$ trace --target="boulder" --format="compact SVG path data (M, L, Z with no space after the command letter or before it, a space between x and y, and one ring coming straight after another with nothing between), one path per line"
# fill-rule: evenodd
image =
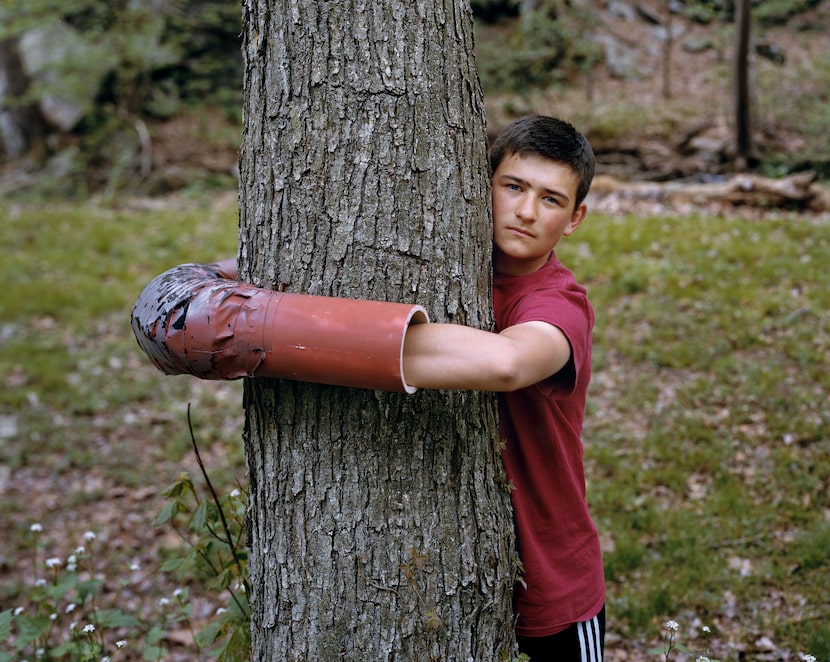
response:
M32 82L41 112L47 123L59 132L70 132L91 108L105 76L117 63L116 56L103 46L87 40L75 29L60 20L31 29L21 36L18 47L20 58L24 72Z

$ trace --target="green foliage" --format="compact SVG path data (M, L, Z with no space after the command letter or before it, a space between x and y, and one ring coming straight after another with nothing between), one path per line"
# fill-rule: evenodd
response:
M127 644L127 640L116 636L125 628L135 628L139 621L119 608L99 609L96 604L105 583L97 574L95 561L96 535L92 532L85 533L83 543L66 560L57 557L43 558L42 527L33 523L28 533L27 540L33 561L32 583L28 588L25 603L0 613L0 660L23 659L28 655L33 658L85 662L97 661L105 654L113 654Z
M819 4L821 0L763 0L763 2L757 1L753 4L752 11L752 16L761 26L765 26L782 24L792 17L800 13L806 12Z
M23 96L14 100L4 99L4 104L34 104L43 99L56 99L77 109L80 119L70 127L74 140L62 138L31 145L33 153L41 163L36 183L39 194L80 198L103 189L110 195L124 189L133 189L147 176L151 158L148 133L143 121L149 118L169 118L186 112L188 105L199 104L221 109L238 122L241 105L242 60L240 51L241 11L238 4L227 0L181 0L159 3L147 0L126 3L97 0L33 0L22 3L15 0L0 0L0 38L19 40L39 35L38 55L40 62Z
M221 610L216 619L195 637L196 646L216 649L211 653L228 662L248 660L250 656L250 612L248 602L250 591L247 568L248 554L245 546L246 530L247 494L240 487L221 497L214 488L200 454L188 408L188 425L192 447L205 482L207 498L202 498L190 477L183 473L162 493L169 501L156 518L156 526L168 525L173 527L185 543L184 553L173 556L161 565L164 572L172 572L179 578L200 581L213 591L228 593L230 608Z
M95 58L87 49L76 52L77 58L50 63L58 76L49 76L49 85L37 92L63 93L68 83L90 77L89 65L100 66L102 57L110 74L99 93L100 98L110 101L118 108L132 114L147 111L161 111L163 98L172 95L181 100L215 101L218 92L225 102L239 103L241 92L241 55L239 51L239 35L241 31L241 12L237 3L226 0L176 0L159 4L148 0L126 3L113 3L100 0L32 0L22 3L11 0L0 0L0 14L3 18L0 38L18 37L33 29L61 23L72 28L88 49L97 49ZM237 91L233 96L227 96L228 87ZM178 108L167 99L167 107L174 110Z
M589 10L576 8L562 17L556 17L543 10L524 13L518 23L516 29L509 34L506 45L501 41L479 39L478 71L486 94L513 93L523 94L529 89L547 87L573 78L579 74L590 70L602 57L601 49L586 38L584 33L590 29L592 15Z
M820 0L753 0L751 10L754 20L763 26L780 24L797 14L808 10L819 4ZM684 14L693 19L705 23L716 20L730 22L734 20L735 4L734 0L687 0L683 5L682 10Z
M29 656L53 661L90 662L113 657L126 647L140 645L144 660L162 660L168 652L164 642L169 629L183 625L191 630L196 654L200 660L203 653L224 662L242 662L249 659L251 646L247 575L247 552L243 546L247 497L242 489L236 489L221 497L216 493L204 467L194 438L193 444L206 484L207 498L202 497L193 481L183 473L163 494L169 501L155 519L156 526L171 526L187 544L173 552L159 570L174 574L185 583L201 582L211 591L228 593L229 607L219 609L213 618L198 632L193 632L191 603L188 588L180 588L158 601L157 610L143 620L120 608L101 608L97 600L107 582L98 570L94 554L96 535L90 531L84 533L84 541L66 561L53 557L42 560L41 524L33 524L29 529L30 549L34 563L32 584L22 590L23 605L0 612L0 662ZM121 579L121 588L129 588L130 579Z

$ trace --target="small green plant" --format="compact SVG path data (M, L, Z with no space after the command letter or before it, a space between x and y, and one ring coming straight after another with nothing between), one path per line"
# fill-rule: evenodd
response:
M96 563L96 533L87 530L80 545L65 559L44 554L43 527L38 523L32 524L27 533L32 563L31 585L21 591L21 605L0 612L0 662L29 658L76 662L111 661L126 650L139 648L144 660L162 660L168 653L163 641L173 627L189 630L197 658L215 657L221 662L240 662L249 659L251 645L248 601L247 552L241 543L245 535L246 493L239 487L221 498L209 478L196 442L188 408L188 423L191 442L209 494L207 498L201 497L195 483L184 473L163 493L168 501L156 518L156 526L172 526L185 543L162 564L161 571L175 574L183 583L200 582L208 589L229 594L228 606L217 609L213 617L198 631L194 625L190 592L186 587L176 588L170 597L162 597L153 605L138 605L132 613L119 608L104 607L99 597L108 581ZM133 563L118 585L125 592L131 592L132 577L141 569Z
M677 633L680 628L680 624L676 621L666 621L663 625L663 646L657 648L653 648L648 652L654 655L664 655L666 662L671 658L671 654L676 651L690 655L694 654L691 649L677 642ZM703 632L706 639L706 649L704 654L697 657L697 662L718 662L713 658L708 657L709 653L709 638L712 632L708 626L703 628Z
M693 650L677 641L677 636L680 626L676 620L669 620L664 623L663 630L663 645L649 650L649 654L662 656L666 662L670 660L675 651L695 656ZM696 662L720 662L717 658L711 657L711 643L712 631L709 626L704 626L700 629L703 636L703 652L694 658ZM803 662L817 662L817 658L811 654L800 653L798 658Z
M239 486L224 497L219 496L210 479L199 451L188 406L187 416L191 443L210 498L201 498L195 484L185 472L163 494L169 501L154 521L157 526L171 525L185 543L184 553L170 558L162 566L163 571L174 573L179 578L188 577L204 581L209 589L227 593L229 600L228 607L219 609L215 619L193 638L198 647L218 647L213 652L220 661L248 660L251 645L250 632L249 588L247 565L248 555L243 543L246 532L247 495Z
M68 558L50 557L41 560L43 527L38 523L33 523L28 533L32 562L32 581L26 600L16 607L0 613L0 662L5 662L29 656L36 659L69 660L84 662L114 657L131 642L125 632L139 625L136 618L117 608L100 608L97 601L106 580L95 568L95 532L87 531L83 536L84 544L78 546ZM161 656L147 657L145 649L145 659L157 659ZM12 650L19 657L12 657Z

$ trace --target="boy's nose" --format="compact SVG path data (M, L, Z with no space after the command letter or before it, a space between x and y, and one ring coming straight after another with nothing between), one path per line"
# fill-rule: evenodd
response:
M534 215L534 205L532 197L528 195L525 195L520 197L520 198L517 202L515 213L518 218L528 221L533 219Z

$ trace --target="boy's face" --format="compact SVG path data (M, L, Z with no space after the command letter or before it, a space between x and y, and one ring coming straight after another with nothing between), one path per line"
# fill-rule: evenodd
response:
M538 270L547 262L553 249L562 236L570 235L582 221L587 211L586 205L574 206L578 184L577 175L567 166L536 155L520 156L515 153L501 161L492 178L492 191L494 258L495 272L504 275L524 275Z

